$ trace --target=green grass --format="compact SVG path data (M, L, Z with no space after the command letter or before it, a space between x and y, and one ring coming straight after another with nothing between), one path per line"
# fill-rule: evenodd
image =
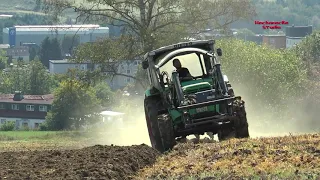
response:
M60 138L67 139L78 139L83 137L87 135L85 134L80 132L64 131L0 131L0 142L3 141L8 141L21 140L25 141L38 140L58 139L62 139Z
M87 146L93 145L100 142L96 141L97 137L87 132L67 131L0 131L0 152L9 151L33 150L63 149L80 148Z

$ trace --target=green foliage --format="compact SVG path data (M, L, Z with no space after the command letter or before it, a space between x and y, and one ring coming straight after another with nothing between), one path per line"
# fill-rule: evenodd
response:
M82 126L94 123L99 120L99 115L97 114L100 110L99 101L95 95L95 90L91 87L86 86L81 82L74 79L69 79L61 82L59 87L55 90L55 98L53 104L52 111L47 114L46 121L49 130L56 130L71 129L73 128L78 129Z
M36 57L38 53L36 48L34 47L30 47L29 52L29 59L30 61L35 60Z
M294 48L297 48L295 49L297 53L302 60L307 61L311 63L320 63L320 31L318 30L319 31L315 31L310 35L308 36Z
M10 122L6 122L2 125L0 127L0 131L13 131L15 128L15 122L11 121Z
M51 89L50 89L53 85L53 81L51 76L46 70L46 69L40 61L34 60L36 61L32 61L29 66L30 70L30 89L29 94L37 95L48 94L49 94Z
M101 106L110 108L111 106L114 102L115 101L114 97L114 93L111 89L109 85L105 82L100 82L94 87L95 91L95 94L98 99L101 103Z
M61 44L61 49L63 54L68 54L68 53L72 54L74 48L76 48L80 43L80 37L77 35L66 35L62 41Z
M222 57L222 69L225 74L227 74L231 82L235 87L235 93L237 93L237 86L239 90L240 87L245 89L245 93L251 104L255 104L255 111L267 111L276 114L288 107L288 101L300 98L304 95L305 86L304 86L307 79L307 69L301 60L291 51L285 50L283 51L270 48L263 46L259 46L254 43L231 39L217 41L217 45L223 49L224 54Z
M318 72L320 72L320 31L315 31L310 35L308 36L304 39L292 49L302 61L303 61L307 64L309 72L308 73L309 77L315 79L319 79L320 77L320 76Z
M5 51L0 49L0 70L2 70L6 68L7 66L7 61L6 52Z
M34 60L29 65L21 66L15 66L8 69L8 72L0 72L0 80L1 78L0 91L3 93L12 93L17 90L21 90L24 94L37 95L50 94L54 85L54 80L52 76L47 72L45 68L40 61Z
M42 62L45 67L49 68L49 60L61 60L62 58L62 56L60 44L57 38L50 39L49 37L46 37L42 42L40 46L40 51L39 53L41 62Z

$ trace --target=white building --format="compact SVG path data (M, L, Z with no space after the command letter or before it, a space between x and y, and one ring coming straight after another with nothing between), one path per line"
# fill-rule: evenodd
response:
M122 75L134 76L136 75L139 65L140 63L141 65L141 60L124 60L120 62L122 63L117 63L116 68L117 66L117 74L123 74L115 76L111 82L111 77L107 79L108 84L109 84L112 89L117 89L122 88L126 86L130 83L134 83L134 79ZM71 62L68 60L50 60L49 63L49 69L50 73L55 74L63 74L67 73L69 69L77 69L86 71L87 70L96 69L100 66L98 64L94 65L90 63L77 63Z
M78 35L80 39L80 43L93 42L101 38L109 38L109 27L101 27L98 25L87 24L89 25L53 25L23 26L19 26L9 27L3 28L3 43L8 44L12 47L13 46L20 46L25 43L34 43L39 46L43 40L47 37L53 38L57 38L61 40L68 35Z
M14 122L17 129L22 129L20 128L26 127L30 129L38 129L41 124L45 122L45 118L48 112L51 108L54 96L50 94L46 95L22 95L21 92L17 92L14 94L0 94L0 126L8 122Z
M312 32L312 26L289 26L287 27L286 28L286 48L290 48L301 42L306 36L311 34Z

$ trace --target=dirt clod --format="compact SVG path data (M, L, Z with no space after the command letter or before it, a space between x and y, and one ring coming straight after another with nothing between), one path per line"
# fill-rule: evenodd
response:
M81 149L70 150L38 151L5 152L0 153L0 160L2 167L0 170L0 177L5 177L8 179L128 179L140 169L155 162L155 160L159 153L150 147L143 144L144 145L124 146L104 146L98 145ZM28 157L27 159L22 157Z

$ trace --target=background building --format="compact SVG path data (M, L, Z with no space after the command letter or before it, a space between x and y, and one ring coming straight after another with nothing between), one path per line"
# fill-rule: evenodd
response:
M94 65L90 63L78 63L70 62L69 60L65 59L63 60L50 60L49 63L49 69L50 73L55 74L63 74L67 73L69 69L77 69L86 71L87 70L93 70L99 67L98 63ZM117 63L117 74L122 74L126 75L135 76L138 70L139 64L141 64L141 60L124 60L119 63ZM106 80L106 81L109 85L114 90L123 88L129 84L135 82L134 79L120 75L116 75L113 79L111 77Z
M0 120L1 125L7 122L15 122L16 128L17 129L24 127L32 129L38 129L41 124L45 122L45 118L47 114L47 112L51 109L51 105L53 101L54 97L52 94L47 95L24 95L18 91L14 94L0 94Z
M55 37L61 40L67 35L78 35L80 39L80 43L93 42L100 38L104 38L109 37L109 27L101 27L98 25L44 25L40 26L18 26L3 28L3 43L8 44L12 47L13 46L20 46L26 43L33 43L39 46L46 37L55 38Z
M295 25L286 27L286 48L290 48L296 44L297 44L302 41L303 37L304 38L308 35L312 34L312 26L293 26Z
M263 44L269 45L271 47L278 49L282 48L285 49L286 47L286 36L284 35L264 35L263 38Z

